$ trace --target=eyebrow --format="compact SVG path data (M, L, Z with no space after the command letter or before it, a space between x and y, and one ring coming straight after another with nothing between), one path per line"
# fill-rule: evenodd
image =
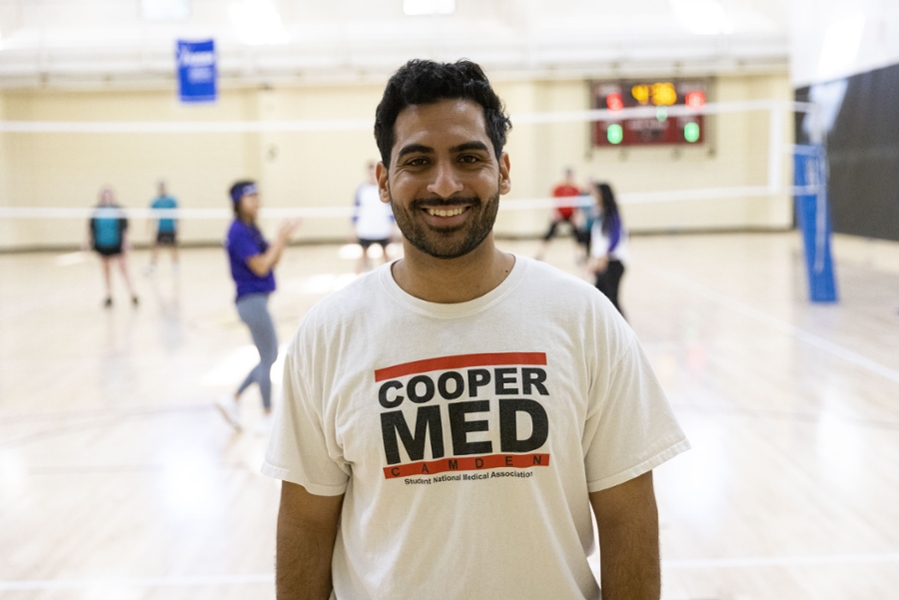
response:
M450 148L450 153L456 153L474 150L489 152L487 145L479 141L471 141ZM415 153L432 154L436 151L431 147L420 144L411 144L402 148L399 152L397 158L401 158L408 154Z
M435 149L421 144L411 144L402 148L399 152L397 158L401 158L407 154L416 153L433 154Z
M489 152L489 148L483 142L477 141L467 142L450 148L451 153L456 153L474 150L478 150L490 153Z

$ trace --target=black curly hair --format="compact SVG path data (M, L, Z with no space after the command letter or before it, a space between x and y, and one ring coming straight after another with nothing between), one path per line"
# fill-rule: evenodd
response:
M447 99L467 99L475 102L483 107L487 133L493 145L497 160L501 156L508 132L511 128L511 122L504 112L503 103L494 91L480 66L468 60L460 60L454 63L440 63L428 60L412 59L400 68L389 80L377 109L374 129L375 139L385 166L389 166L391 150L395 142L394 124L399 113L408 106L430 104Z

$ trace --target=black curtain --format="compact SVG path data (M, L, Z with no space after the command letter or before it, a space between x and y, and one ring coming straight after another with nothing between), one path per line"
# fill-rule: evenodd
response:
M834 232L899 241L899 64L846 78L846 91L836 117L826 137L829 172L829 195ZM815 92L807 87L796 90L796 101L806 101ZM797 119L797 143L805 143L808 139L801 123L801 119Z

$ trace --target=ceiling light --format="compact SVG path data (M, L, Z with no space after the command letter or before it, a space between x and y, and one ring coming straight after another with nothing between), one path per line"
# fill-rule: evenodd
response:
M719 0L669 0L669 4L680 22L689 29L691 33L699 35L713 35L733 33L733 22L721 4Z
M240 0L232 3L229 7L229 15L242 41L247 45L279 44L288 42L288 36L283 24L274 0Z
M844 14L833 20L826 29L818 65L817 80L822 81L848 75L856 63L863 39L866 21L864 13L860 12L855 14Z
M143 19L152 21L161 20L182 20L188 18L190 13L190 9L189 0L141 0L140 4L141 8L141 14Z
M455 13L455 0L404 0L403 5L404 13L409 16L432 15L443 15Z

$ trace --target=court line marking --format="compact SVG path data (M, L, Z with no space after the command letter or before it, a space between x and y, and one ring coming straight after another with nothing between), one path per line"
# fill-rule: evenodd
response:
M833 555L801 556L743 557L707 559L686 559L662 561L662 568L672 570L702 569L711 568L756 567L770 567L817 566L863 564L876 564L899 563L899 553L886 553L882 554Z
M675 402L671 404L679 411L692 411L713 414L735 416L747 418L789 420L813 423L818 423L821 419L821 413L793 411L783 411L768 409L751 409L740 407L726 407L697 405ZM839 416L840 420L859 427L887 430L899 430L899 422L893 421L843 416Z
M10 440L0 440L0 451L64 435L88 430L136 417L150 417L165 416L169 414L181 415L186 412L203 411L214 408L214 403L203 403L203 404L181 407L168 407L157 409L145 409L129 411L116 412L106 415L99 415L95 417L86 417L78 422L60 425L26 434ZM4 425L3 419L0 419L0 425Z
M254 573L256 574L174 577L108 578L41 580L0 581L0 591L27 590L77 589L99 587L180 587L255 584L272 584L276 581L273 573ZM666 560L662 561L662 568L668 570L709 569L744 567L776 567L819 566L899 563L899 552L878 554L753 557Z
M672 284L767 325L798 340L873 373L884 377L899 384L899 371L891 368L839 344L818 336L790 323L773 316L746 303L719 292L693 280L658 266L642 261L632 261Z
M184 587L218 585L262 584L274 584L276 578L272 572L265 574L252 574L208 576L123 578L102 578L80 579L1 581L0 582L0 591L27 590L78 589L101 587Z

